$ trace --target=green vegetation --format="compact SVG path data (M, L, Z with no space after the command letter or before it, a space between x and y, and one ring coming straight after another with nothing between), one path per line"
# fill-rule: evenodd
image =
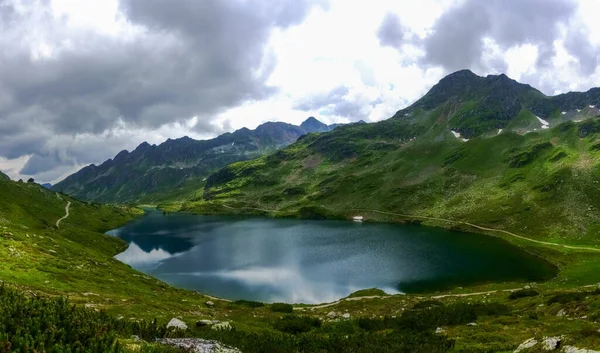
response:
M516 299L528 297L538 296L539 292L533 289L522 289L513 292L509 295L509 299L513 300Z
M354 292L349 295L348 298L358 297L375 296L387 296L388 294L384 291L380 289L376 288L372 288L368 289L365 289Z
M283 303L274 303L271 305L271 309L273 312L288 313L292 313L293 311L293 306L289 304Z

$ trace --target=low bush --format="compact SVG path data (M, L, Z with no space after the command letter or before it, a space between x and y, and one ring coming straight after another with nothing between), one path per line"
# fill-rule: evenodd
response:
M564 293L559 293L553 296L549 299L548 298L547 304L550 305L554 303L566 304L575 301L580 301L584 299L586 297L587 293L581 292L566 292Z
M294 334L309 332L311 329L321 327L321 321L317 318L305 316L288 315L275 322L274 327L277 330L285 333Z
M539 294L540 293L535 290L531 289L520 289L522 290L515 291L511 293L510 294L508 298L512 300L514 300L520 298L538 296Z
M265 305L264 303L255 301L243 300L238 300L233 302L230 304L237 305L246 306L252 308L264 307Z
M289 304L283 303L273 303L271 306L271 310L274 312L288 313L292 313L293 311L293 306Z
M413 309L417 310L422 309L428 309L434 307L440 306L444 306L444 305L441 301L435 300L427 300L416 303L413 307Z

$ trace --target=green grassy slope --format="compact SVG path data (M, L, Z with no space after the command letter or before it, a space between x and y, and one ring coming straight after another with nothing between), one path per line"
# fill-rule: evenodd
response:
M564 334L563 343L592 349L600 347L596 321L600 318L600 296L588 289L579 288L576 294L558 295L556 289L539 286L539 296L510 300L507 292L500 291L468 297L450 295L440 298L409 295L386 296L380 291L372 289L353 294L351 299L331 306L311 308L300 304L292 314L277 311L292 308L282 305L274 306L242 301L233 303L214 299L214 306L206 305L208 298L195 292L176 289L114 260L112 256L126 247L121 241L100 233L136 216L139 210L84 203L42 188L38 185L0 180L0 281L0 352L19 351L74 351L175 352L154 343L154 338L169 336L214 339L239 348L244 352L386 352L468 352L511 351L528 338ZM318 169L323 173L358 162L361 158L307 157L288 175L292 179L296 168ZM231 331L219 331L193 325L199 319L228 321L235 328ZM191 327L185 332L165 331L165 325L172 317L180 317ZM320 137L315 135L281 153L301 153L303 144L314 142ZM71 202L70 215L56 228L56 220L64 216L66 202ZM286 191L298 203L305 197L298 189ZM364 145L354 146L358 149L385 143L382 136ZM364 295L383 296L383 299L359 299ZM249 167L271 162L267 159L253 162ZM520 284L504 283L501 288L514 288ZM243 192L244 187L228 191L232 194ZM462 291L488 290L486 286ZM140 336L142 342L131 339L131 335ZM69 296L69 303L56 297ZM328 317L332 311L336 312L335 320ZM383 148L382 157L392 152ZM350 314L349 320L341 317L344 313ZM561 309L566 316L556 316ZM156 325L146 320L157 319ZM298 180L308 180L298 174ZM439 326L442 333L435 333Z
M251 161L232 164L209 178L203 198L183 204L185 210L207 211L222 204L278 211L282 214L299 214L325 206L331 212L343 218L361 212L356 209L371 209L465 221L513 231L533 238L573 244L600 245L600 215L597 211L600 207L600 119L579 123L564 123L553 129L522 135L507 133L488 138L476 138L465 142L432 130L412 141L408 137L417 133L414 127L408 126L405 138L387 137L390 121L369 125L370 130L380 129L381 133L370 138L356 138L369 133L362 126L348 127L343 132L309 136L275 154Z

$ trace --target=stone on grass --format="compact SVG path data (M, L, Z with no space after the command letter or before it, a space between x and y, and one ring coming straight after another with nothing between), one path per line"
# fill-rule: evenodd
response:
M559 317L566 316L566 311L564 309L560 309L556 316Z
M198 327L205 326L209 326L213 324L214 323L210 320L200 320L196 322L196 326Z
M477 326L477 323L475 322L471 322L466 325L468 326Z
M514 353L518 353L526 349L528 349L534 347L538 343L536 339L534 338L530 338L517 347L517 348L514 352Z
M542 348L547 351L550 351L558 349L560 345L561 339L561 337L544 337L543 341L542 342Z
M563 352L568 353L600 353L600 351L585 349L579 348L572 346L566 346L563 350Z
M334 311L332 311L328 313L327 316L330 319L334 319L338 316L337 315Z
M188 326L182 321L176 318L172 318L167 325L167 328L174 328L183 330L187 330Z
M345 313L341 316L345 319L350 319L351 315L349 313Z
M210 301L207 301L205 304L210 307L214 306L214 302Z
M176 347L185 351L185 352L204 353L242 353L237 349L232 347L226 346L216 341L200 339L196 338L165 338L158 340L159 343Z

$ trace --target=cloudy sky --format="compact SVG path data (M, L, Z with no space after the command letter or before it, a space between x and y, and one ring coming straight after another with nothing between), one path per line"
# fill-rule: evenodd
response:
M600 86L600 20L600 0L585 0L201 0L0 0L0 169L14 178L34 177L39 182L54 182L89 163L100 163L124 149L131 150L144 141L156 143L186 135L200 140L243 127L254 128L265 120L299 123L311 114L324 122L371 121L383 120L420 97L444 75L466 67L481 75L507 73L510 77L535 86L548 95Z

